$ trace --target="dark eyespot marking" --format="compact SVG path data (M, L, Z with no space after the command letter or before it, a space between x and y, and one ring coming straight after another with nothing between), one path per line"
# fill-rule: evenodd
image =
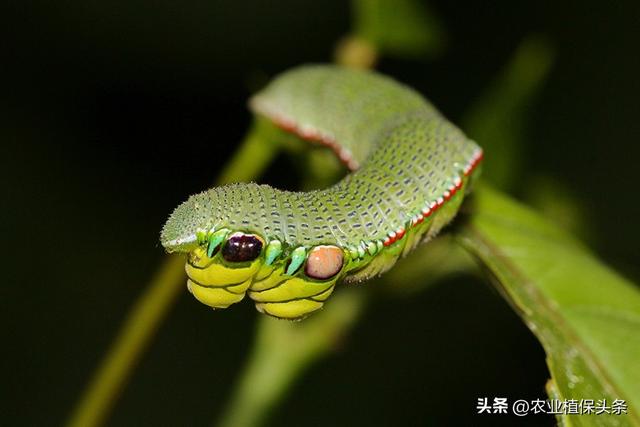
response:
M239 233L235 233L226 242L222 250L222 255L226 261L233 262L240 262L251 261L257 258L261 252L263 244L260 238L253 235Z

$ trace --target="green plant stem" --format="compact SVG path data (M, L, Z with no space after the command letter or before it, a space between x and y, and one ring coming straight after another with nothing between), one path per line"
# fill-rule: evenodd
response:
M78 427L96 426L102 424L115 402L120 391L124 386L134 366L155 333L160 323L178 296L184 282L184 261L182 257L174 256L167 256L157 274L131 310L120 331L78 404L68 423L69 426Z
M103 424L134 369L135 365L151 341L160 324L174 304L184 287L184 258L179 256L166 256L157 273L133 307L110 348L77 404L67 424L71 427L91 427ZM262 174L280 148L271 138L270 129L260 121L256 121L238 150L222 172L218 180L218 184L251 180Z
M283 146L278 139L279 130L270 123L263 119L256 119L241 145L234 155L227 163L216 181L216 185L221 185L238 182L245 182L253 180L262 175Z

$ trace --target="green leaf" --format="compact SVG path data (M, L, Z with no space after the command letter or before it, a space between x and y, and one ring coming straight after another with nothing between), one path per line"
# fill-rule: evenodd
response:
M565 232L529 209L490 188L480 187L476 191L469 220L458 232L459 241L494 275L499 288L543 345L547 355L547 362L552 378L547 386L549 394L560 399L606 399L609 405L616 399L624 399L628 406L628 415L577 415L563 416L561 421L567 425L640 425L640 322L640 291L636 286L603 264L582 245Z

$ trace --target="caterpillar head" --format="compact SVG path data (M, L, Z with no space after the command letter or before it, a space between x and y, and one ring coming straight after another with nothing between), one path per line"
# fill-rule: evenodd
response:
M299 319L321 308L324 302L331 294L338 279L345 274L349 253L335 245L291 246L275 238L270 238L249 230L235 230L228 226L203 228L209 226L204 216L200 217L194 201L190 199L178 208L168 220L163 230L161 241L167 251L187 253L186 271L188 276L188 289L201 302L214 308L225 308L242 300L246 294L254 300L259 311L280 318Z

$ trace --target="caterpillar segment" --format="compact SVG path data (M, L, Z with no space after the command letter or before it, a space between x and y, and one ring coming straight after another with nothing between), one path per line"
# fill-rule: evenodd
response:
M360 282L385 272L420 243L430 239L453 218L478 173L483 151L445 119L416 92L390 79L371 72L350 70L329 66L306 66L285 73L252 99L250 105L256 114L266 118L284 130L330 147L352 172L329 189L309 192L291 192L253 183L216 187L191 197L174 211L163 228L161 242L168 252L187 252L188 289L199 301L213 308L225 308L249 296L260 312L279 318L300 319L321 308L339 282Z

